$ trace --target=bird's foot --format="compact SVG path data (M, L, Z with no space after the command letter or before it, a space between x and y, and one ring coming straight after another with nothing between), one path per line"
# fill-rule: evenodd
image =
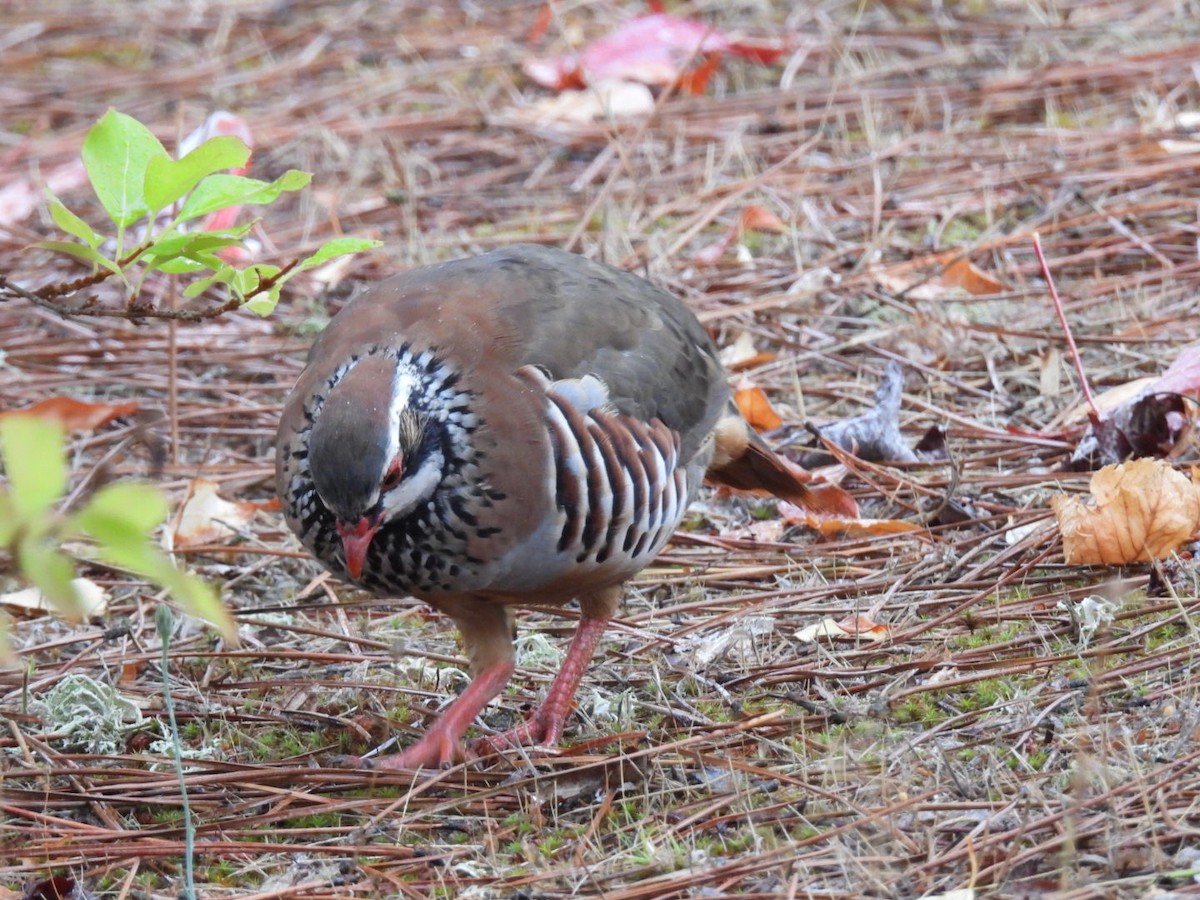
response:
M439 728L435 725L416 743L400 752L373 757L345 756L334 757L330 764L335 767L389 771L396 770L432 770L449 768L466 755L456 735L449 734L449 729Z
M349 767L379 770L444 769L469 756L462 744L463 734L486 704L503 688L512 672L512 661L504 658L481 671L460 695L425 732L417 742L401 752L368 758L358 757L340 757L339 764Z
M532 712L525 722L501 733L480 738L472 743L471 750L474 755L484 755L511 748L525 746L555 746L561 737L566 716L566 710L553 707L549 702L545 702Z

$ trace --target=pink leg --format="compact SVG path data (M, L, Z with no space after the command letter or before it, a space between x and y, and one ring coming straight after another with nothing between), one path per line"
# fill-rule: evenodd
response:
M388 770L403 769L431 769L448 767L463 756L462 736L477 716L504 687L510 679L513 669L512 662L500 662L479 674L416 743L400 752L374 758L342 757L338 762L345 766Z
M593 657L595 649L607 626L610 616L600 618L584 616L580 621L565 658L543 701L524 723L500 734L479 739L472 746L473 751L479 753L511 747L534 744L555 745L561 737L565 721L570 712L573 699L584 673Z
M430 769L448 766L465 755L461 738L481 711L503 690L513 672L512 622L508 610L501 605L467 597L439 602L439 609L454 618L462 635L471 664L472 680L463 692L426 731L415 744L400 752L371 759L353 757L340 760L343 765L381 769Z

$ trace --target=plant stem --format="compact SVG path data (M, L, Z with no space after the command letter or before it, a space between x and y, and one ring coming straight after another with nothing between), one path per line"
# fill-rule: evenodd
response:
M196 900L194 872L195 840L195 830L190 808L182 761L181 747L168 674L169 662L169 648L172 625L171 609L164 603L160 603L155 614L156 625L160 636L162 649L161 666L164 706L167 713L172 742L175 770L179 782L185 839L184 880L182 895L187 900Z

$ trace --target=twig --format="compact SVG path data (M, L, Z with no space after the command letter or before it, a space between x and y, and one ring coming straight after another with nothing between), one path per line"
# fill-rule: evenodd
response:
M58 306L47 298L65 295L67 286L61 285L51 286L34 292L15 284L6 276L0 274L0 302L15 297L23 299L66 318L75 317L99 317L124 319L136 322L147 319L168 321L195 322L213 319L240 308L256 296L269 290L282 278L298 265L299 261L295 258L274 275L263 279L257 286L243 297L233 296L218 306L199 310L175 309L125 308L119 309L94 306L94 298L88 298L75 306ZM4 295L4 291L9 292L9 298ZM99 281L83 284L88 286Z
M1091 389L1070 327L1066 317L1063 305L1043 252L1039 234L1035 232L1033 236L1033 243L1042 273L1048 285L1057 315L1064 333L1071 355L1079 377L1083 394L1091 409L1090 417L1093 424L1098 425L1101 419L1100 412Z

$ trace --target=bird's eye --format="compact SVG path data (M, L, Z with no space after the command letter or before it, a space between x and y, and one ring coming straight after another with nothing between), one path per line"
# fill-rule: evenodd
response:
M396 487L401 481L403 474L403 467L401 458L397 457L390 465L381 483L381 487L383 492L389 491Z

